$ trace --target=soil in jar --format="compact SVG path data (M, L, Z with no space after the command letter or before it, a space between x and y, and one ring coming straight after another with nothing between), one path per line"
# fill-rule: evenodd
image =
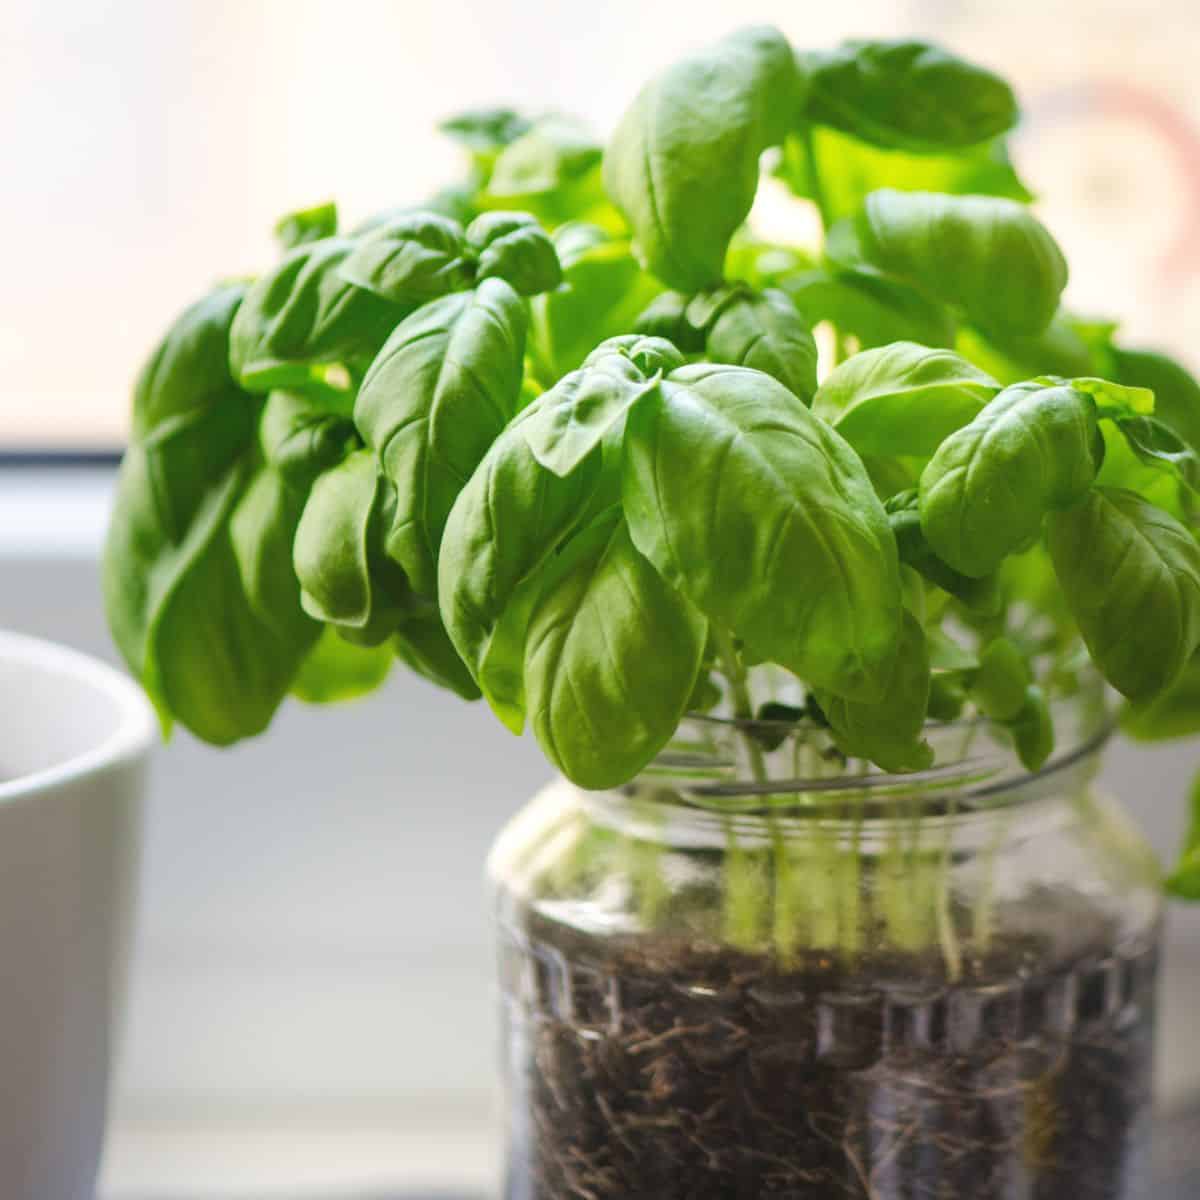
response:
M505 941L510 1135L507 1200L1134 1200L1146 1195L1154 946L1114 948L1112 933L1091 913L1058 913L1070 937L997 939L984 954L966 955L960 978L950 981L938 953L862 952L852 964L814 953L784 968L768 956L662 937L598 938L530 914Z

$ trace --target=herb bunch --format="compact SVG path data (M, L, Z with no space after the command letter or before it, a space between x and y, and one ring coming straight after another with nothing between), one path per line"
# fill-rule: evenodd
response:
M780 690L768 707L818 721L845 756L893 773L930 766L925 723L977 713L1005 731L1031 771L1053 752L1050 696L1091 663L1125 699L1125 726L1140 737L1182 736L1200 731L1200 386L1170 358L1119 344L1114 323L1082 319L1061 306L1068 266L1010 161L1005 138L1019 119L1011 88L994 74L924 42L850 41L829 52L799 53L773 28L750 28L676 64L644 86L604 148L572 120L498 110L466 113L443 126L467 151L467 178L419 207L388 212L344 233L332 204L292 214L278 224L283 256L258 279L222 284L177 318L141 374L105 559L106 606L118 645L164 717L219 745L262 732L289 692L313 702L349 698L379 685L396 659L468 700L483 697L515 733L530 724L550 759L582 787L607 788L629 780L662 750L690 709L756 715L748 678L765 663ZM783 185L820 215L820 244L766 242L747 223L759 187ZM1200 897L1200 794L1196 830L1172 885Z

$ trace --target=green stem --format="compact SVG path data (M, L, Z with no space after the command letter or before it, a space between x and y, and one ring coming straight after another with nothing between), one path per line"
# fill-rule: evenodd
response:
M725 630L713 627L713 635L732 694L735 718L739 720L754 720L753 704L748 687L746 670L731 635ZM768 778L766 763L760 746L750 730L743 730L743 740L748 754L751 772L757 782L766 782Z
M963 969L962 951L954 924L951 909L952 844L956 807L955 799L951 797L947 809L946 824L939 869L936 918L938 933L949 980L954 983L961 978Z

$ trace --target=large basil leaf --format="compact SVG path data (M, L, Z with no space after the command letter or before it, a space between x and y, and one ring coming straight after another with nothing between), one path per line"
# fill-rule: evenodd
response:
M236 315L230 337L230 364L234 376L246 389L262 391L302 384L310 380L312 366L371 358L407 310L347 281L339 269L355 248L355 242L345 238L328 238L299 246L283 258L278 265L251 285Z
M554 233L555 248L563 269L564 283L559 289L536 297L531 301L530 350L534 373L546 387L580 366L598 343L633 330L637 317L662 290L662 285L641 270L625 240L615 238L596 226L574 223L562 227Z
M922 528L931 546L949 565L967 576L980 577L995 571L1002 560L1037 537L1047 512L1077 504L1094 482L1104 455L1094 399L1065 385L1045 385L1035 382L1010 386L984 407L977 417L944 441L920 478L920 512Z
M791 45L776 29L757 27L739 32L667 69L644 87L621 120L604 156L605 185L633 229L636 251L648 270L670 286L689 293L721 282L728 243L751 209L758 183L760 154L782 139L794 117L801 85Z
M837 747L847 756L868 759L888 771L907 771L927 768L933 761L933 750L921 737L927 713L931 684L931 674L928 649L921 625L908 611L903 610L899 647L881 700L871 702L853 701L818 689L817 700L831 727Z
M810 328L801 316L793 300L783 291L771 288L759 294L739 290L722 307L708 330L706 345L707 356L712 361L756 369L771 375L806 403L811 400L817 386L817 350Z
M394 496L389 483L380 473L373 453L361 449L321 476L313 486L305 504L293 544L294 567L302 589L301 600L306 613L336 627L364 645L378 644L390 635L413 606L413 598L401 569L385 555L382 541L393 516Z
M663 372L682 365L683 357L671 343L659 338L626 335L603 342L586 360L581 368L565 376L541 397L536 409L522 425L525 436L539 463L559 475L567 475L589 456L635 404L656 387Z
M934 347L954 346L955 322L949 310L903 281L888 277L870 268L841 269L833 268L814 270L783 277L779 284L792 298L805 321L811 326L829 320L841 334L856 338L863 349L885 346L896 341L911 341Z
M864 467L846 443L775 379L741 368L698 364L677 370L629 414L626 433L627 468L623 501L634 543L668 581L681 589L712 619L739 635L757 658L777 662L813 684L853 698L878 699L886 686L898 636L900 592L896 545Z
M1053 516L1049 531L1049 545L1058 579L1091 655L1107 680L1131 700L1147 701L1161 694L1175 682L1200 644L1200 543L1181 523L1133 493L1097 487L1080 505Z
M103 588L110 626L124 658L156 705L165 723L177 719L203 739L222 745L259 732L269 723L318 629L299 609L298 594L287 556L296 520L290 493L270 468L259 468L255 440L258 402L235 385L229 374L229 331L244 291L242 286L222 288L187 310L170 329L140 375L135 391L132 441L122 465L103 561Z
M397 490L396 518L387 535L388 552L401 564L416 591L432 597L436 592L438 546L454 499L517 408L522 376L526 314L521 298L501 279L488 279L474 291L449 295L422 307L398 327L377 356L362 385L355 407L355 423L368 445L375 449L384 472Z
M1034 335L1046 329L1057 310L1068 273L1066 261L1052 236L1022 204L999 197L959 196L882 189L870 194L853 222L840 224L831 232L827 251L834 260L852 265L862 260L910 281L934 297L957 308L984 331L1001 335Z
M906 341L857 353L834 370L817 391L813 410L832 424L860 455L929 457L947 436L970 422L1001 388L994 380L956 354Z
M498 716L517 733L522 729L525 715L523 669L526 630L543 566L583 518L602 464L597 452L567 477L558 476L537 462L521 427L538 413L541 399L523 413L497 438L456 500L447 521L439 558L438 593L442 617L452 642Z
M832 51L807 54L803 62L809 83L804 112L808 120L835 127L878 146L922 153L973 146L1004 133L1014 125L1019 115L1016 100L1008 84L1000 77L937 46L918 41L848 40Z
M668 585L633 545L619 509L574 537L547 567L540 597L530 616L525 664L525 684L533 729L548 757L573 781L586 788L608 788L625 782L643 768L672 738L697 681L706 641L707 621L676 589Z
M836 219L853 214L870 192L887 187L899 190L1001 196L1028 203L1033 198L1016 173L1003 137L964 149L940 153L918 153L874 146L831 128L818 126L810 129L805 138L793 133L785 142L776 173L797 194L820 203L827 218Z

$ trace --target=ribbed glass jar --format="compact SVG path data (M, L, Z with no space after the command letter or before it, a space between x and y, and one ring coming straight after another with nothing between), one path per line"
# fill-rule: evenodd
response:
M1132 1200L1146 1196L1154 998L1161 904L1154 858L1114 803L1091 786L1108 733L1101 704L1079 696L1056 707L1061 749L1036 776L1022 771L1000 732L977 723L929 726L937 765L917 776L890 776L845 763L816 727L689 718L655 765L621 793L585 793L563 782L551 785L514 819L498 841L489 864L497 900L508 1106L507 1200L967 1200Z

